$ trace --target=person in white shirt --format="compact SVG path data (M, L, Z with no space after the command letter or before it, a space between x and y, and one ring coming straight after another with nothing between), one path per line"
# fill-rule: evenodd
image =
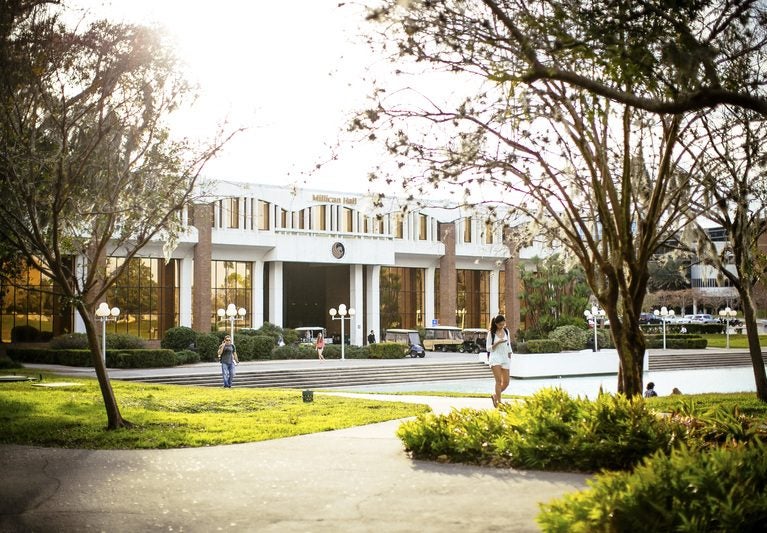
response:
M509 331L506 327L506 321L504 315L498 315L491 322L486 341L486 348L489 355L489 363L495 379L495 392L491 397L494 407L497 407L501 402L502 393L508 386L510 382L510 360L512 353Z

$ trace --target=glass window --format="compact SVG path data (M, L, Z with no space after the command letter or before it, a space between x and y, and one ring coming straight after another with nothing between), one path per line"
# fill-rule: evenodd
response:
M419 240L427 240L427 227L428 223L427 216L423 214L419 214Z
M421 321L418 311L424 308L424 288L425 270L418 268L390 267L382 267L380 281L381 327L385 329L394 328L400 328L415 329Z
M344 207L342 211L342 227L340 231L349 233L353 231L353 215L354 213L352 209Z
M472 243L471 233L472 235L472 222L470 217L466 217L464 220L463 243Z
M259 215L259 221L258 230L270 230L270 212L271 204L260 199L258 203Z
M396 213L393 220L394 226L394 234L395 238L402 239L404 235L404 216L400 213Z
M240 209L239 198L228 198L225 203L225 219L227 222L227 227L231 229L239 227L239 221Z
M490 221L487 221L485 225L485 244L494 244L493 225Z
M219 308L226 309L231 302L238 308L245 308L247 312L244 319L236 321L235 328L251 327L252 277L251 262L221 261L211 261L211 294L212 322L220 331L227 327L228 322L221 322L216 313Z

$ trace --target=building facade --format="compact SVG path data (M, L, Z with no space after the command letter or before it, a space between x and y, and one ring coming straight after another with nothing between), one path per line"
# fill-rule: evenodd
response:
M350 342L361 345L371 329L378 339L387 328L417 328L435 324L486 328L492 316L502 311L515 331L519 324L518 259L504 238L503 226L477 214L444 208L415 208L395 198L377 202L365 195L218 181L215 201L193 205L185 216L188 225L169 261L163 260L162 243L147 245L108 294L107 302L122 308L121 319L109 325L109 331L135 334L148 339L161 338L164 331L175 325L189 326L200 332L225 327L216 311L231 303L247 311L236 327L259 328L265 321L282 327L323 326L331 336L340 332L340 321L332 319L328 311L343 304L356 311L348 322ZM3 291L3 340L10 340L10 330L23 323L55 335L69 331L85 331L78 316L55 307L55 298L48 304L37 304L29 296L33 291L6 286ZM111 256L107 268L113 268L123 259Z

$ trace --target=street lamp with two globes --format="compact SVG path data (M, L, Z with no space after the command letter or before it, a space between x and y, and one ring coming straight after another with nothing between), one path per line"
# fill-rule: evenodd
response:
M345 360L345 326L344 328L345 321L350 320L354 316L356 312L354 308L349 308L347 312L346 304L340 304L337 311L334 307L329 310L332 320L341 320L341 359Z

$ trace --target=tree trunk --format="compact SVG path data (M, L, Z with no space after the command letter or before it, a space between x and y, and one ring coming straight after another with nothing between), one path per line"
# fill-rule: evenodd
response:
M761 350L755 309L751 292L746 284L740 284L738 288L744 313L744 319L748 341L750 355L754 373L757 397L763 402L767 402L767 374L765 371L765 365Z
M122 418L107 372L105 361L101 352L101 345L93 315L88 310L83 303L78 303L77 308L84 323L94 366L102 395L107 415L107 429L110 430L133 426L130 422Z
M642 394L643 382L643 368L645 353L645 343L641 331L633 331L625 325L613 329L613 338L619 356L620 364L618 391L630 398ZM615 323L611 319L611 324Z

